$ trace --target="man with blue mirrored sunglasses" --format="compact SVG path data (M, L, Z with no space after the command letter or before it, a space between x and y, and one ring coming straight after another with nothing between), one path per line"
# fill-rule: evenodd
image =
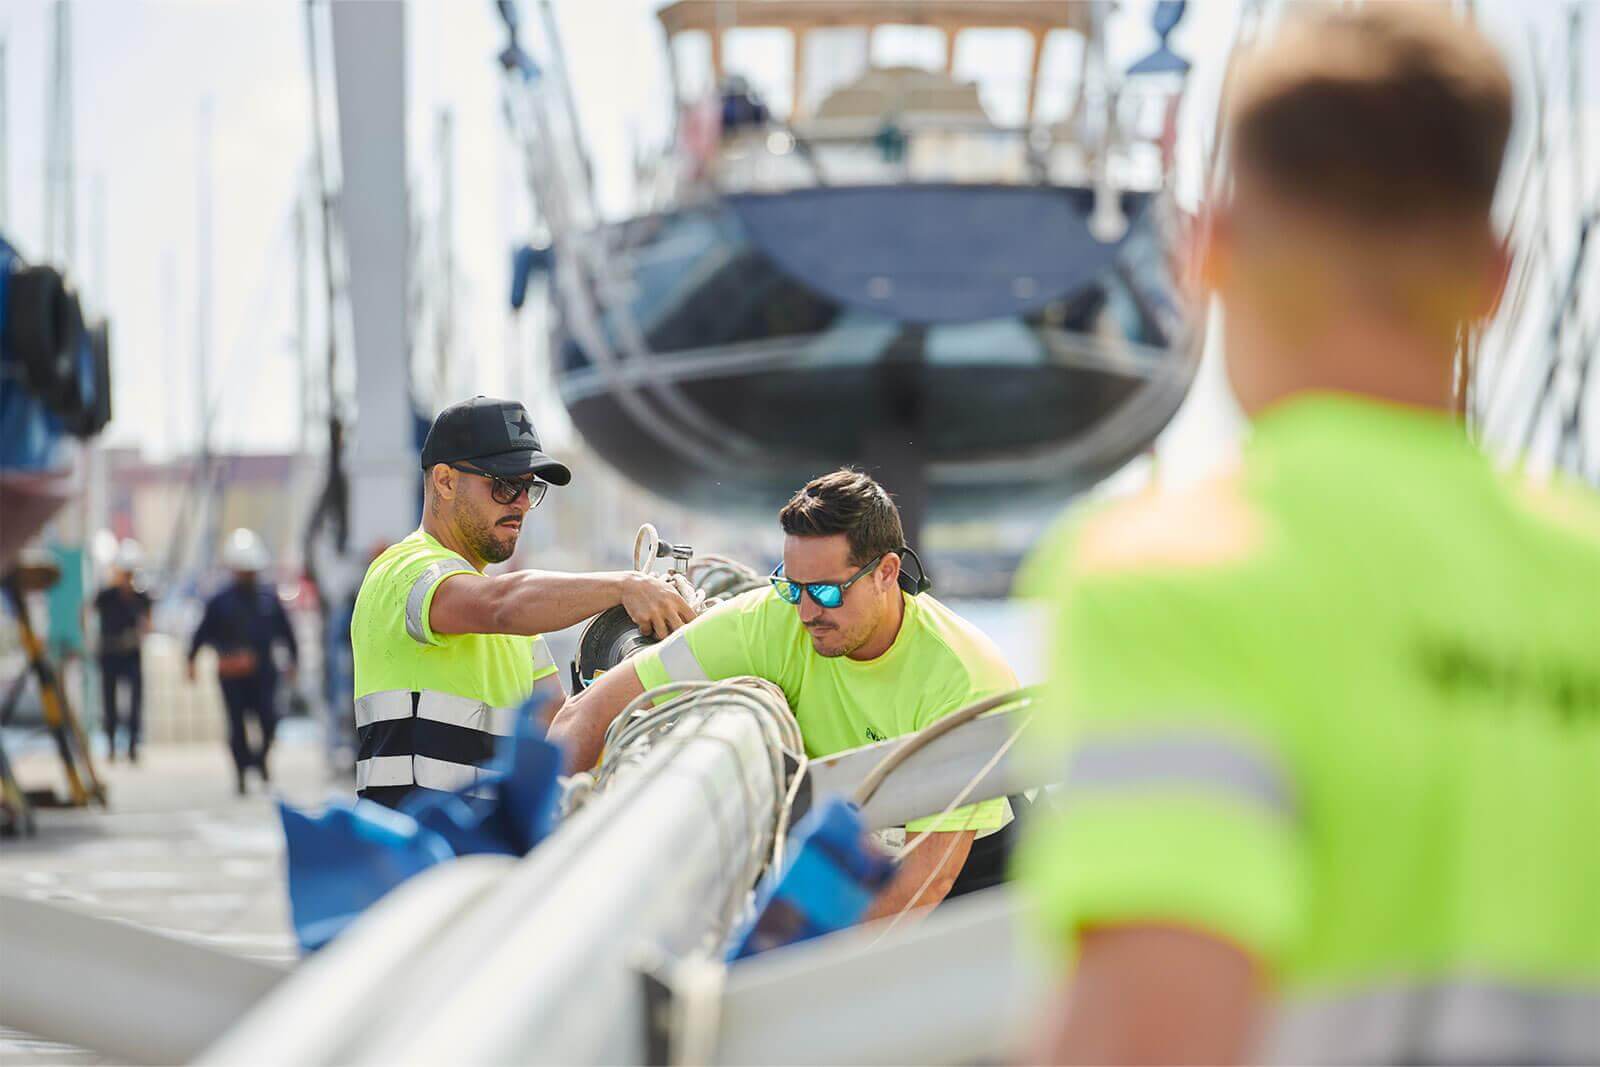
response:
M867 475L847 468L812 480L795 495L778 516L785 535L783 559L766 588L746 593L698 618L666 641L641 652L605 674L557 715L549 735L566 746L574 769L588 768L598 760L606 728L628 703L645 691L676 681L757 676L781 687L800 725L808 754L816 758L910 733L978 699L1016 688L1016 677L990 639L929 595L925 578L911 579L901 571L907 549L898 509L883 487ZM908 906L927 882L917 906L932 906L952 891L976 837L997 832L1011 818L1007 801L998 799L959 809L945 817L911 821L907 832L935 831L937 839L907 855L895 879L876 900L867 918L896 914ZM961 888L977 888L971 872Z
M799 583L789 579L783 572L783 563L778 565L769 579L770 583L784 601L792 605L800 605L802 589L818 607L833 609L841 607L845 592L859 580L877 567L884 557L881 553L868 562L842 583L826 582Z

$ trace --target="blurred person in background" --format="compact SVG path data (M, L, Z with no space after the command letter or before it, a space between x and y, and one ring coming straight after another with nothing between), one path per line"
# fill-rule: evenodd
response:
M135 540L125 539L118 546L113 558L110 583L99 591L92 602L98 621L98 663L101 675L103 723L107 741L107 760L115 761L117 735L121 717L119 691L125 687L128 695L127 754L130 762L137 762L142 730L143 679L141 649L151 624L151 598L135 584L136 572L143 564L142 548Z
M206 602L202 619L191 640L187 658L187 676L192 683L196 678L195 659L201 647L211 647L217 655L217 673L228 718L229 744L237 775L237 792L242 795L246 789L246 771L254 767L264 784L270 781L268 758L277 726L276 692L281 672L292 681L298 668L298 648L290 623L272 584L261 579L270 562L265 545L252 530L238 528L231 533L222 551L222 562L233 574L232 582ZM254 720L260 740L258 747L251 744L246 721ZM280 671L276 657L279 646L287 653L287 668Z
M1454 402L1453 371L1460 338L1495 311L1509 258L1490 213L1513 114L1509 73L1493 46L1445 5L1386 3L1290 14L1275 37L1242 56L1226 89L1232 190L1202 221L1197 278L1222 302L1228 378L1253 427L1239 467L1187 491L1153 491L1063 523L1029 563L1022 585L1053 612L1052 677L1034 723L1035 755L1060 762L1062 802L1025 844L1020 868L1059 959L1073 961L1071 982L1053 1000L1037 1057L1055 1062L1600 1062L1600 653L1600 504L1588 491L1499 472L1470 440Z

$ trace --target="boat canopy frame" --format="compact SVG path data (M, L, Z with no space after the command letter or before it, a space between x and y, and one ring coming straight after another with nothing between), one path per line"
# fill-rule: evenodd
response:
M1019 29L1029 34L1032 46L1028 75L1025 123L1033 123L1037 112L1039 78L1049 32L1057 29L1080 34L1086 43L1096 37L1103 15L1104 2L1064 3L1059 0L942 0L936 4L921 0L808 0L804 4L786 0L677 0L656 12L668 40L669 65L675 65L670 42L682 33L703 32L709 38L714 85L722 85L726 73L723 60L725 32L738 29L781 29L792 33L791 73L796 87L804 84L807 37L812 30L861 28L870 36L879 28L891 26L932 27L945 33L945 75L953 74L957 37L967 29ZM805 100L796 88L790 121L805 117ZM683 106L678 70L672 70L673 93L678 106ZM1084 48L1085 66L1090 49Z

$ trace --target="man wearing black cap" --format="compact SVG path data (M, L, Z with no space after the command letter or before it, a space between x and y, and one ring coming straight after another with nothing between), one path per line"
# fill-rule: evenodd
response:
M448 407L436 417L423 447L424 512L419 529L381 554L368 569L357 598L351 627L359 750L356 772L359 795L393 806L417 790L470 791L477 786L500 738L515 732L514 711L537 690L549 693L543 714L550 716L563 699L555 664L540 634L562 629L620 603L646 634L663 637L692 619L694 611L677 591L658 577L632 572L569 574L529 570L488 577L482 570L513 555L525 514L540 502L549 486L569 484L570 469L543 452L525 407L514 401L477 397Z

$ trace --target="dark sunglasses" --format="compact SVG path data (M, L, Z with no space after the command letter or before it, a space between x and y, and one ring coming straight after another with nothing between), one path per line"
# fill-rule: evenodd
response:
M770 583L784 601L792 605L799 605L803 591L819 606L826 609L838 608L842 603L846 591L859 580L875 569L885 554L880 554L842 583L817 582L809 583L796 583L782 575L783 564L779 564L769 578Z
M490 480L490 495L495 502L502 505L511 505L525 492L528 496L530 509L539 505L547 490L548 484L534 477L518 480L505 479L474 468L452 463L447 465L455 470Z

